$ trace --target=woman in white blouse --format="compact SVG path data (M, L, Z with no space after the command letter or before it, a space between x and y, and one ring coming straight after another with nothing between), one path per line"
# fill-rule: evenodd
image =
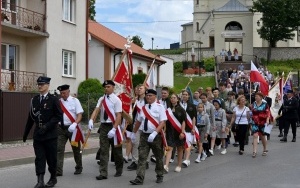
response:
M250 110L246 105L245 107L246 101L246 100L245 96L239 96L237 100L237 105L233 110L233 114L232 119L229 127L236 126L236 133L237 139L239 142L239 154L242 155L243 155L244 151L245 139L248 127L250 115Z

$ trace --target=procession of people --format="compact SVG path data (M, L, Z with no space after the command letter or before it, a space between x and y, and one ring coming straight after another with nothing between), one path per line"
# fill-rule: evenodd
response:
M129 170L136 170L136 177L129 181L131 185L142 185L146 179L146 171L149 167L149 157L152 152L155 165L156 183L162 183L164 176L170 171L169 164L175 160L177 164L174 171L178 173L191 165L205 161L207 157L216 155L218 150L220 154L225 155L230 144L230 137L234 138L233 146L239 146L238 154L243 155L249 139L249 135L253 135L252 144L252 157L256 158L259 151L257 145L261 139L263 147L261 152L262 156L268 156L267 137L270 133L265 131L270 124L275 121L269 112L272 104L266 96L258 90L250 93L248 97L244 95L244 90L240 88L237 93L226 90L226 83L220 83L218 88L205 88L208 93L202 92L203 88L193 94L184 89L180 94L170 93L169 88L163 87L159 95L155 89L147 88L142 84L137 86L136 96L132 98L133 117L132 122L128 122L122 115L122 102L118 96L114 94L115 81L111 80L105 80L102 85L105 89L105 94L99 98L97 105L90 118L88 125L89 130L93 129L98 114L100 114L100 129L99 169L100 175L96 176L97 181L108 179L108 167L110 151L114 157L115 167L115 177L121 177L123 172L124 161L134 160L126 169ZM36 124L33 137L34 141L33 145L36 157L35 163L36 167L37 183L34 188L54 187L57 182L57 176L63 176L64 153L66 142L70 141L72 148L76 165L74 175L78 175L83 172L81 148L84 141L82 135L81 140L74 139L74 134L83 133L80 123L84 112L78 99L70 95L69 85L64 84L57 88L60 92L60 99L49 93L49 86L51 78L45 77L39 77L37 83L40 94L31 99L31 107L23 138L24 143L34 123ZM298 119L299 100L294 95L293 90L288 90L278 114L282 113L283 123L280 127L284 132L281 142L287 142L287 136L291 125L293 137L292 142L296 142L296 123ZM49 167L50 179L45 185L44 181L46 161ZM190 154L193 149L197 154L196 158ZM123 154L123 144L127 148ZM123 142L118 140L124 136Z

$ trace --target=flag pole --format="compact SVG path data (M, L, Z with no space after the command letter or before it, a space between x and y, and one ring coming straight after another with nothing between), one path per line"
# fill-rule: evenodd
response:
M149 77L154 65L156 58L158 55L155 55L155 56L151 64L148 72L144 81L143 85L146 86L146 83Z
M192 77L190 77L190 79L188 83L185 88L185 91L186 89L190 84L193 80L192 81Z

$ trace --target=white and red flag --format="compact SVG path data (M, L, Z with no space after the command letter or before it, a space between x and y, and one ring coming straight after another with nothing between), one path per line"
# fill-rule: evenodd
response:
M144 82L145 87L148 89L156 89L156 81L157 83L156 79L157 81L156 69L154 65L154 64L156 57L157 56L155 56L152 62L149 70Z
M269 91L268 97L272 98L272 104L270 108L270 111L273 118L276 118L278 116L278 112L283 102L283 77L276 81L276 82Z
M259 82L260 84L260 90L264 95L268 95L269 87L269 85L264 78L259 72L257 68L251 60L251 64L250 81L253 82Z

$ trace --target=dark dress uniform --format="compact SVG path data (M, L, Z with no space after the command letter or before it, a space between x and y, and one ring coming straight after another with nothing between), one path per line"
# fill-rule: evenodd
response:
M173 147L183 146L184 144L184 140L179 138L179 136L181 132L176 131L176 129L174 128L169 120L167 120L166 123L166 137L168 146ZM174 109L172 110L173 114L180 123L182 124L182 122L186 121L186 113L184 109L179 105L176 105Z
M290 124L292 128L293 137L293 140L291 141L295 142L296 140L296 123L298 120L298 105L299 107L298 100L294 97L289 98L291 99L285 99L279 111L283 111L282 116L284 120L284 137L279 141L283 141L286 142L287 140L287 133L288 135Z
M58 138L57 128L58 122L60 122L62 118L62 111L59 102L58 98L53 95L49 93L45 95L43 101L41 95L38 95L32 98L30 110L25 130L23 137L23 141L25 142L30 131L34 123L36 125L34 130L33 139L33 143L34 151L36 156L35 161L35 166L36 174L38 177L38 182L40 182L41 186L35 186L38 187L43 187L45 170L47 161L48 169L51 175L50 181L45 185L52 183L56 184L57 180L56 179L57 153L57 136Z

